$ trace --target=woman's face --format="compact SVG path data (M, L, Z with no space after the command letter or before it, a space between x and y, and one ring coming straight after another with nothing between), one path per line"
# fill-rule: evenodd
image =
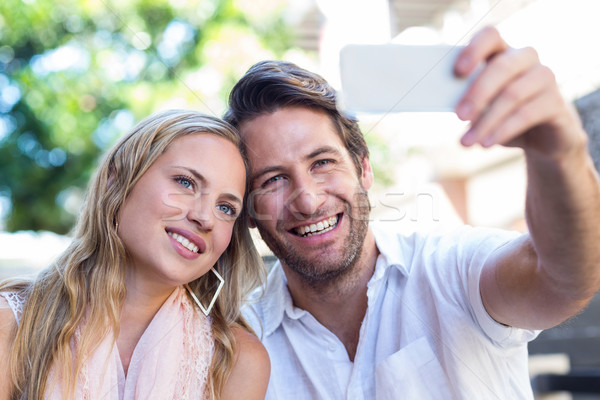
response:
M181 137L173 141L164 154L157 159L138 181L124 204L120 214L118 232L128 252L127 283L144 284L173 287L195 280L210 270L229 244L234 223L241 210L245 184L245 167L239 151L231 142L212 134L194 134Z

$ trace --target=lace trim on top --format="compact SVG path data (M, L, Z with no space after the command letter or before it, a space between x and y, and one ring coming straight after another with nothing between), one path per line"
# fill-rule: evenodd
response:
M210 317L207 317L185 296L182 306L188 310L185 314L186 321L184 325L184 347L188 356L181 362L177 380L177 398L187 398L186 394L191 393L203 393L203 399L210 399L210 387L208 384L210 368L214 351L214 338L212 332L211 321ZM196 313L196 319L192 316Z
M18 324L19 324L20 320L23 310L24 304L26 300L25 296L19 292L0 292L0 296L4 297L12 311Z

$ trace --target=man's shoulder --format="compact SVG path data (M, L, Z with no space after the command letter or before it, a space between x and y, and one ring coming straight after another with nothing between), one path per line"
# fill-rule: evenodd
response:
M379 252L384 259L387 265L395 265L406 274L410 274L415 262L434 259L454 258L476 252L488 253L499 246L517 236L520 233L498 229L463 225L443 226L437 229L425 231L412 231L408 232L391 226L374 225L372 229L377 247Z
M441 231L422 231L416 230L412 231L404 230L394 224L390 225L378 224L373 224L371 227L379 253L383 256L389 265L404 265L412 258L414 254L424 247L427 243L435 240L443 234Z
M490 239L503 239L513 237L519 234L518 232L486 227L476 227L468 225L457 225L441 226L437 228L425 231L417 230L409 231L400 229L394 226L388 226L380 224L376 224L371 227L373 232L377 245L382 253L391 252L416 248L429 244L435 244L441 241L452 242L475 242Z

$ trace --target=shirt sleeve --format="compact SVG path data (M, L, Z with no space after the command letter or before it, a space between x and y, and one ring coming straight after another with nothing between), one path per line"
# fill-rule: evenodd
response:
M473 322L489 339L495 345L501 347L519 346L535 338L540 332L510 327L499 323L490 316L484 307L480 292L480 277L487 258L496 250L521 234L517 232L497 229L465 226L449 231L437 232L427 236L417 247L422 246L421 252L428 261L424 262L428 279L434 291L448 302L455 304L463 309L469 315Z
M472 313L477 323L494 344L501 347L508 347L521 345L536 338L540 331L522 329L504 325L494 320L485 309L480 290L480 278L486 261L492 253L520 235L518 232L495 229L466 227L460 237L458 248L461 252L457 257L459 271Z

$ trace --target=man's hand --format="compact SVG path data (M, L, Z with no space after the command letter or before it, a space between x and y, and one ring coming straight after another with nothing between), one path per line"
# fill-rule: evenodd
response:
M587 149L587 136L573 107L562 98L553 74L548 68L540 64L536 52L529 48L516 50L508 47L495 28L484 28L460 54L455 65L457 75L466 76L479 65L484 66L455 109L459 118L471 121L471 127L460 140L466 147L477 143L487 148L495 144L520 147L524 150L527 168L527 180L526 215L529 232L503 247L489 257L480 279L480 292L487 311L497 321L510 326L532 329L544 329L555 325L579 312L600 288L600 227L600 183Z
M556 160L584 147L587 139L574 108L563 99L551 70L540 63L536 52L533 48L515 49L509 48L495 28L489 27L479 32L460 54L455 65L455 73L460 76L465 76L472 72L480 63L484 63L484 67L457 106L456 113L461 120L471 120L471 126L461 139L462 144L468 146L478 143L486 148L495 144L521 147L530 155Z

